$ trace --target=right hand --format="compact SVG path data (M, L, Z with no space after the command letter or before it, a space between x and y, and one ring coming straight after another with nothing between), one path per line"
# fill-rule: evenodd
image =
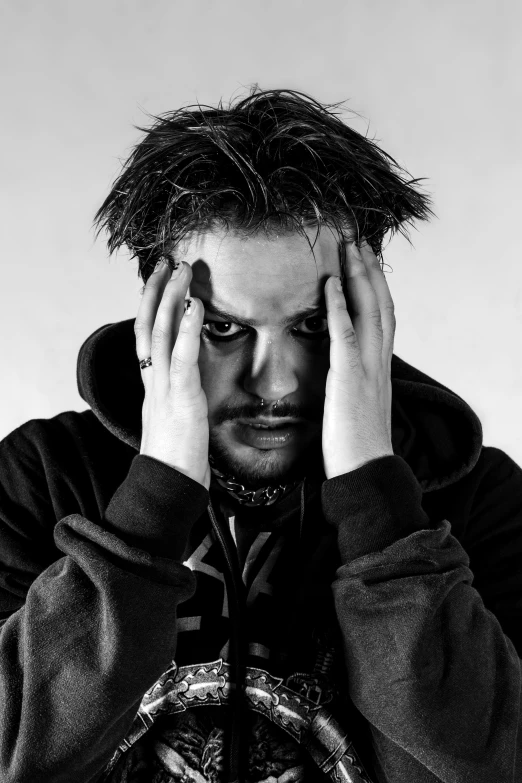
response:
M167 263L161 262L150 276L146 284L135 323L136 349L139 361L151 357L152 365L141 370L145 393L142 415L142 435L140 453L156 459L178 470L209 489L210 485L208 405L206 396L202 388L198 362L200 339L204 310L201 300L192 297L191 314L184 313L185 298L192 276L191 266L182 262L177 270L171 271Z

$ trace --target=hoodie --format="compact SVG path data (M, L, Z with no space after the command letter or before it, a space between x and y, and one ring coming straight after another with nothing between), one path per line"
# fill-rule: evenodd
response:
M522 469L501 450L483 445L480 419L458 395L395 355L392 359L392 455L329 480L316 471L273 507L241 508L214 482L209 490L164 463L139 454L143 394L131 320L102 327L83 344L78 359L78 388L90 409L26 423L0 442L0 780L6 783L230 781L374 781L378 783L505 783L522 781L519 721L522 594Z

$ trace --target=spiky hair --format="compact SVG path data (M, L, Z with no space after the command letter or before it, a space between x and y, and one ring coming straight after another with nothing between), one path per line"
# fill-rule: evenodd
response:
M365 237L376 253L380 254L385 233L399 231L408 238L407 224L433 216L430 198L418 190L419 179L414 179L374 142L346 125L335 110L342 104L322 104L302 92L284 89L262 91L255 84L246 98L215 107L192 105L154 117L151 128L137 128L146 134L135 147L94 220L99 232L106 228L110 253L124 244L139 261L139 274L146 281L159 257L172 253L178 243L193 231L208 230L220 225L248 236L262 230L295 230L306 236L305 227L329 225L342 236Z

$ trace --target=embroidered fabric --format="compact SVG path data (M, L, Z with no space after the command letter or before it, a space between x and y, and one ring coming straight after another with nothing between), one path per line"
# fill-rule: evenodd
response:
M223 712L211 707L188 711L157 722L157 728L144 742L138 743L123 757L111 776L110 783L222 783L226 778L224 766L225 760L224 746L226 721ZM249 726L249 746L247 756L247 783L302 783L323 780L327 783L328 778L321 774L300 745L262 715L250 713L246 716Z
M245 713L243 717L244 783L327 783L336 780L370 783L353 745L354 723L349 704L341 653L341 643L329 586L339 565L335 531L323 521L319 512L320 498L316 490L308 498L308 511L315 522L304 537L298 508L283 525L271 531L259 530L247 553L243 574L248 621L245 640L248 651L243 681ZM235 672L229 661L230 621L222 548L207 517L201 516L193 528L184 563L198 577L195 595L180 605L177 622L178 641L175 660L144 696L131 729L113 756L100 783L222 783L230 744L231 706ZM249 511L246 516L272 513Z

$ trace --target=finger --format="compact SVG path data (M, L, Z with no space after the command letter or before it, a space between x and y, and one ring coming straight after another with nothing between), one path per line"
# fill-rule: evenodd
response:
M170 369L170 384L175 394L179 394L185 401L196 398L201 389L201 380L198 362L204 313L204 308L200 299L191 296L187 301L187 306L182 317L174 347L172 353Z
M391 294L387 281L378 259L367 242L364 239L360 248L361 255L366 265L368 276L376 293L381 314L381 321L383 333L383 343L382 350L383 359L391 359L396 328L396 324L394 303Z
M367 266L363 260L362 255L354 242L349 242L346 247L344 271L346 280L346 296L351 318L356 331L363 361L366 359L370 361L382 358L382 342L383 338L381 314L378 298L369 276Z
M343 380L350 380L350 375L361 368L361 352L357 334L346 305L345 297L339 277L330 277L325 284L325 295L327 306L327 316L330 341L330 371L334 376Z
M134 327L136 342L136 351L139 362L151 356L151 336L157 309L170 275L170 270L167 263L161 258L150 276L144 288ZM142 372L142 378L145 384L151 376L151 368L145 368Z
M191 266L182 261L178 267L174 269L164 289L155 317L151 340L151 355L154 368L154 381L168 387L170 381L169 377L172 353L177 337L180 323L183 316L183 303L192 275Z

